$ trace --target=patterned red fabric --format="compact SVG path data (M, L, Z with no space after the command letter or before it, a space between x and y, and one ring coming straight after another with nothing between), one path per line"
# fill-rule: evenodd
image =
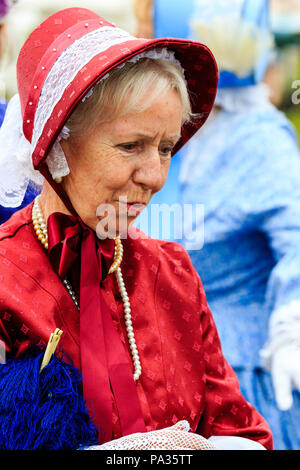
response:
M57 58L59 50L54 54L53 49L57 50L60 43L62 51L75 40L81 37L82 33L85 29L84 25L87 20L93 22L97 19L97 24L94 23L94 28L99 27L99 16L94 12L84 9L76 9L76 16L73 9L66 9L64 14L54 15L50 17L43 23L44 29L40 26L33 31L23 46L18 57L17 66L18 85L21 101L22 116L27 106L25 119L33 119L38 99L40 95L42 86L51 67ZM25 124L24 129L26 137L31 138L32 131L32 127ZM45 59L45 51L53 50L51 55ZM32 64L39 64L41 61L44 67L35 68ZM66 31L71 35L70 39L66 33L63 39L61 36ZM38 88L33 88L34 83L38 83ZM29 101L33 103L32 106L28 106ZM105 25L111 24L105 21ZM82 28L78 27L82 23ZM58 37L59 39L59 45L57 42Z
M128 239L123 241L124 253L122 272L132 307L133 322L137 345L141 356L142 374L136 386L147 431L164 428L184 419L191 424L191 430L207 438L213 435L234 435L256 440L268 449L272 449L272 437L268 425L258 413L241 395L236 377L223 356L216 328L199 278L192 266L188 255L180 245L151 239L145 240ZM19 356L32 344L38 344L41 348L45 346L51 333L57 327L64 331L60 344L66 354L71 357L75 365L80 369L79 313L50 263L47 254L35 235L31 221L31 205L15 214L7 223L0 226L0 336L11 356ZM131 361L125 326L122 303L115 277L111 274L102 283L103 294L117 331ZM112 395L113 409L112 418L113 438L120 437L120 422L116 405Z

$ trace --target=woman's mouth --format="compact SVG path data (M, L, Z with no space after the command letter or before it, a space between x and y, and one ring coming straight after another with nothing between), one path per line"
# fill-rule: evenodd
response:
M130 202L126 201L122 201L121 199L118 201L119 205L119 213L125 215L129 217L135 217L141 213L145 208L147 205L146 203L138 201L132 201Z
M133 202L131 203L127 203L127 212L128 216L136 216L140 214L146 206L146 204L137 202Z
M117 202L119 216L133 217L137 217L147 206L147 202L137 201L132 201L128 202L128 201L129 200L120 198Z

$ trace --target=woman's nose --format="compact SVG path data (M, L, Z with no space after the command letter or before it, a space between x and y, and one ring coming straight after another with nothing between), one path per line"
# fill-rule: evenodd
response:
M138 168L134 171L133 179L136 184L140 184L152 190L160 190L164 182L164 168L158 150L148 153L142 160Z

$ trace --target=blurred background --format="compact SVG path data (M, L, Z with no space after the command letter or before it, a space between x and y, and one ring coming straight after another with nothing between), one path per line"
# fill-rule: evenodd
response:
M271 0L271 22L276 44L276 55L273 66L269 68L266 79L271 86L273 92L272 96L274 104L280 109L282 109L295 125L300 137L300 0Z
M64 8L77 7L81 7L88 8L96 12L123 29L133 33L135 28L135 20L132 0L30 0L18 0L13 6L5 20L6 24L6 33L2 48L1 69L1 95L8 99L17 91L16 76L16 61L20 50L25 40L34 28L40 24L45 19L53 13Z
M5 99L9 99L17 90L15 69L17 56L25 39L36 26L49 15L58 10L74 6L80 6L92 9L117 25L134 34L138 31L138 27L135 12L144 5L151 2L144 0L39 0L18 0L5 20L5 37L1 45L2 53L0 75L0 96ZM296 127L298 132L300 146L300 0L271 0L271 21L276 44L276 53L272 64L268 71L266 79L272 90L272 101L279 109L283 110Z

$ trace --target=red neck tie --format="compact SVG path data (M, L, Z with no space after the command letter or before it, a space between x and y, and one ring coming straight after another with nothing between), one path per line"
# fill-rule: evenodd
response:
M133 376L133 369L118 333L113 324L110 312L104 300L101 290L101 280L106 276L114 255L114 241L108 239L100 242L93 231L89 228L77 217L56 213L50 216L48 220L48 230L49 256L58 275L63 279L70 271L80 256L80 337L81 365L83 380L83 393L90 415L99 431L99 442L105 442L112 439L112 392L114 396L119 415L122 435L146 431Z

